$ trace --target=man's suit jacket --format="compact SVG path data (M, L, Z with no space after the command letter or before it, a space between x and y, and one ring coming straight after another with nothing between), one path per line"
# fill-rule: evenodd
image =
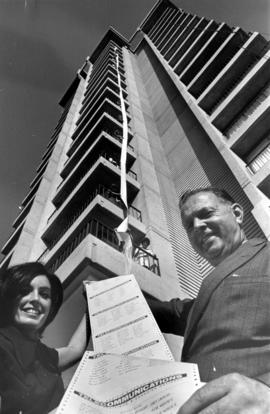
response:
M266 372L270 372L270 243L259 239L253 239L246 242L212 271L203 281L198 296L193 305L189 314L184 337L184 345L181 359L186 362L193 362L198 364L202 381L207 381L231 372L237 372L251 377L255 377ZM173 301L166 306L172 314L173 306L181 309L175 313L174 327L178 318L179 325L185 323L180 311L186 307L178 299L177 304ZM165 332L177 333L175 329L166 329Z

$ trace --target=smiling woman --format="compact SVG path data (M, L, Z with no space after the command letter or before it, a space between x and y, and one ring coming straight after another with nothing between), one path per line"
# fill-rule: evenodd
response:
M47 413L58 405L64 391L61 375L61 370L76 361L82 354L86 347L86 321L84 316L68 345L58 350L47 347L40 340L43 330L55 317L62 303L63 297L63 292L61 283L57 276L48 272L46 268L40 263L33 262L14 266L6 270L0 270L0 382L1 414L33 414L37 413L42 414Z
M15 310L14 322L18 327L26 330L31 337L31 335L35 336L39 331L45 323L49 315L52 303L51 296L51 286L47 276L43 275L37 275L31 282L29 287L25 293L27 293L21 297Z

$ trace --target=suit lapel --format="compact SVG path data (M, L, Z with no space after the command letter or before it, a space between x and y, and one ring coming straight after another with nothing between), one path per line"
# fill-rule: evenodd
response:
M247 262L259 252L265 245L266 241L259 239L253 239L246 242L212 271L204 280L202 284L197 298L195 301L187 326L185 334L185 348L192 337L192 332L196 327L199 320L206 307L213 292L218 286L227 276Z

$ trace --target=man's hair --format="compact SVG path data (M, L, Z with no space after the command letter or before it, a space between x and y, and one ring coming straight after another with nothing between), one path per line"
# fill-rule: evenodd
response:
M63 290L61 282L57 276L49 272L44 265L38 262L30 262L12 266L7 269L0 269L0 326L7 326L13 323L14 312L16 308L19 299L29 292L31 282L35 277L43 275L48 278L51 288L51 308L49 314L41 331L54 319L63 301Z
M199 188L192 190L188 190L183 193L180 197L179 202L179 206L180 210L185 203L190 197L199 193L206 192L212 193L225 202L230 204L234 204L236 202L233 198L226 190L217 188L218 187L212 187L208 186L210 187L205 187Z

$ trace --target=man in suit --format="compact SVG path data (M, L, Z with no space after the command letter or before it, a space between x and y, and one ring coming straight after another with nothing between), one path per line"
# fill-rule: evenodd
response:
M202 381L208 383L194 394L180 410L178 414L193 414L197 413L210 414L265 414L270 413L270 266L270 247L266 241L257 239L247 240L242 227L243 219L243 209L225 191L213 188L205 188L184 193L180 201L180 208L183 225L195 251L208 260L215 268L203 281L196 301L173 299L169 302L150 301L149 304L162 331L167 333L184 334L184 345L181 359L186 362L193 362L198 364Z

